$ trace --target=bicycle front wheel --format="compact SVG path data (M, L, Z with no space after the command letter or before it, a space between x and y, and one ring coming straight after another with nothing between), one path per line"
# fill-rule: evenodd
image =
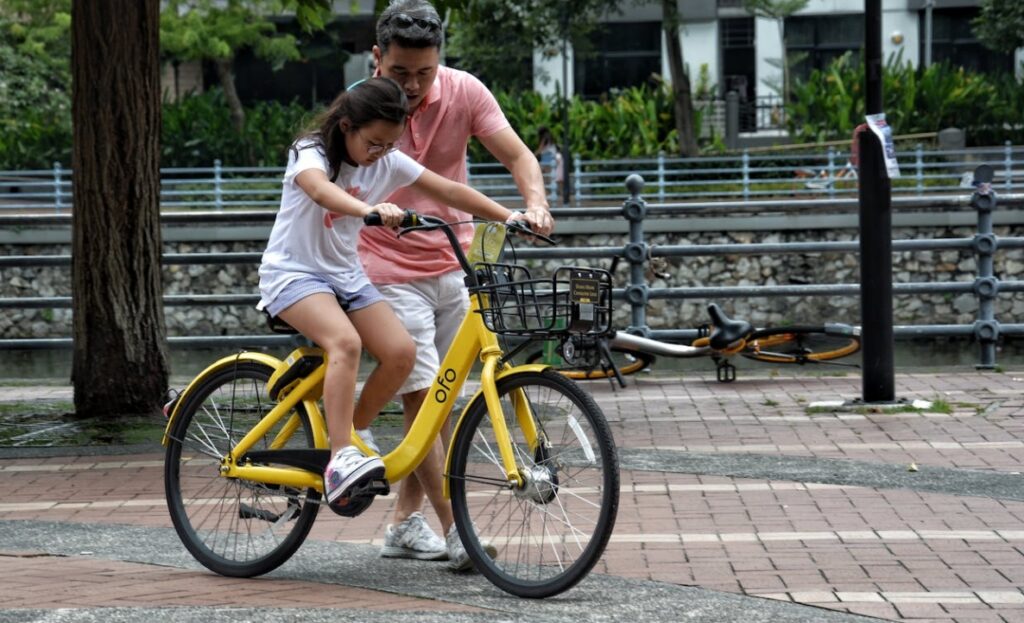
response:
M844 325L829 326L810 326L767 328L755 331L747 341L742 353L745 357L768 363L795 363L799 364L828 361L841 358L857 352L860 348L860 336L855 328Z
M518 596L536 598L558 594L577 584L595 565L609 540L616 518L619 495L618 459L612 435L600 407L578 385L553 371L513 373L496 383L522 484L508 484L493 425L482 395L471 405L454 436L449 478L454 517L465 548L481 573L501 589ZM488 543L498 550L493 560L485 553Z
M319 510L320 493L313 489L304 490L227 478L220 475L221 460L229 454L236 443L260 421L276 403L266 396L266 384L274 370L270 365L249 361L241 362L214 372L186 397L171 432L165 458L165 488L167 503L175 530L191 554L202 564L216 573L234 577L250 577L269 572L283 563L296 551L308 534ZM301 403L262 438L256 449L314 448L314 440L307 412Z

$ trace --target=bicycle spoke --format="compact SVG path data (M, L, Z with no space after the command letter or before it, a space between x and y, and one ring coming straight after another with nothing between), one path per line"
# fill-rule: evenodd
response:
M298 547L308 532L319 508L321 494L313 490L299 490L221 476L221 464L239 440L268 413L274 404L261 395L274 368L261 363L244 361L210 375L193 389L182 404L169 445L165 476L169 505L176 530L190 552L203 564L221 574L245 577L264 573L283 563ZM253 446L257 449L267 449L271 439L279 439L284 448L313 448L313 439L308 416L303 406L297 404L294 412L281 419ZM291 430L297 424L289 436L281 436L282 430Z
M595 405L568 380L550 373L521 373L522 382L512 383L506 378L499 394L522 484L509 488L507 484L477 477L486 464L504 475L490 418L484 405L472 405L454 443L451 486L457 522L472 522L476 543L467 543L467 551L492 538L499 551L495 559L474 558L481 572L505 590L524 596L541 596L557 593L578 581L596 561L609 535L617 502L618 484L613 442ZM518 425L515 407L516 402L533 416L537 437L528 439Z

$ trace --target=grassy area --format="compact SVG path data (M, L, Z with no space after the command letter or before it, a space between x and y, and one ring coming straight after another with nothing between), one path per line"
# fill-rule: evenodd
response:
M74 405L68 401L20 401L0 404L0 447L83 446L160 443L167 422L160 416L118 416L107 418L79 418L74 415ZM401 437L404 421L400 404L391 401L372 424L375 430L387 431L396 440Z
M944 399L934 399L928 408L915 407L912 403L887 405L860 405L855 407L811 406L804 408L807 414L833 413L839 411L861 414L918 413L932 413L951 414L954 406ZM959 402L957 406L966 406Z
M160 441L164 428L163 418L146 417L78 418L74 416L72 403L65 401L24 401L0 404L0 447L78 446L156 443Z

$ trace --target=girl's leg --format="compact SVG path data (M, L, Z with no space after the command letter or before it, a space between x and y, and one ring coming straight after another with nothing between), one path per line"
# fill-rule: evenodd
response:
M304 298L281 312L279 316L325 351L328 364L324 382L323 401L332 455L342 448L351 444L351 430L356 380L362 347L359 334L333 294L317 293Z
M355 422L368 424L395 395L413 368L416 354L414 342L389 305L381 302L350 314L351 320L359 331L364 345L379 363L364 385L354 417ZM407 494L399 496L395 513L396 523L401 523L413 513L422 510L425 493L437 513L446 532L453 523L451 507L443 495L442 483L444 451L440 441L436 439L429 453L421 464L402 482L401 491ZM427 392L423 390L402 396L406 433L411 426ZM362 312L372 310L372 314L363 315Z
M367 351L379 362L365 382L354 411L354 421L361 426L368 425L394 396L412 370L415 360L416 348L412 339L389 305L382 301L349 313L349 317Z

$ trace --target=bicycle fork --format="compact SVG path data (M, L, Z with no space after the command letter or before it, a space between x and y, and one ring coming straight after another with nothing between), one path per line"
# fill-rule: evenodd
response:
M507 482L511 488L521 488L526 484L517 462L510 432L507 426L496 384L496 373L502 350L496 346L485 347L481 353L483 368L481 375L481 389L492 425L499 452L506 475ZM538 430L528 399L522 389L515 389L511 395L512 405L515 411L515 417L531 450L535 451L540 442Z

